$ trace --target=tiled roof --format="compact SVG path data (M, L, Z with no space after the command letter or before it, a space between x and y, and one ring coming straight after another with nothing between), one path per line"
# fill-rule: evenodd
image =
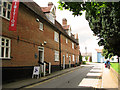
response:
M47 19L45 15L42 11L39 5L34 2L21 2L28 7L37 14L42 16L44 19Z
M94 49L98 52L102 52L102 49Z
M40 6L34 2L20 2L23 3L25 5L35 13L38 15L50 25L51 25L51 27L55 28L56 31L60 32L68 38L77 44L79 44L77 40L69 36L65 31L61 25L61 24L56 21L55 24L55 25L50 21L47 19Z
M70 27L70 25L67 25L62 27L66 30L68 30Z
M53 6L49 6L47 7L41 7L41 8L44 13L49 12L50 12L50 11L52 7Z

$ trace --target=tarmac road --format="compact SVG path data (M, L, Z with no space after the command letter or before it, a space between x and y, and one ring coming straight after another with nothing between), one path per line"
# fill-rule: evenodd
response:
M89 83L88 79L86 82L86 79L91 78L95 78L93 79L97 80L98 76L94 76L96 75L92 72L93 73L90 73L93 68L98 70L102 68L97 68L95 67L99 65L94 66L88 65L83 66L82 68L72 71L71 71L67 73L54 78L48 80L40 83L38 83L24 88L78 88L91 87L90 85L89 87L90 83L93 83L93 81L92 82L90 81ZM88 86L84 86L83 82L84 83L87 82L88 82L89 86L88 84ZM93 74L93 76L90 75ZM81 83L82 81L82 85ZM95 83L95 80L94 82Z

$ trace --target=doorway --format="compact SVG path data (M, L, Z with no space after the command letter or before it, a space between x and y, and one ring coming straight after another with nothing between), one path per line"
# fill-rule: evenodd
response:
M71 66L71 56L69 56L69 69Z
M38 53L39 51L38 56L39 56L38 60L40 63L44 63L44 47L40 47L39 45L38 49ZM41 64L40 66L43 73L43 65Z
M63 55L63 69L65 69L65 55Z

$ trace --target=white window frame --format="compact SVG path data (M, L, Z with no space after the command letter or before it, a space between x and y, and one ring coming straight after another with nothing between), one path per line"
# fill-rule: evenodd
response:
M59 32L58 34L55 30L54 33L54 40L57 42L59 42Z
M68 52L66 55L67 59L68 57Z
M1 13L0 16L8 20L10 20L10 15L8 19L7 15L8 17L8 13L9 11L11 15L11 13L12 3L4 1L1 0L2 5L1 3L0 5L1 9ZM6 11L6 15L4 17L3 14L3 7ZM3 3L6 2L6 7L3 6ZM10 9L8 9L8 3L10 5Z
M66 37L66 43L68 43L68 39Z
M51 13L47 14L46 15L49 21L50 20L54 25L55 23L55 19L53 14Z
M76 56L72 55L73 63L75 61L75 57Z
M74 43L72 41L72 49L74 49Z
M11 39L4 37L0 36L0 59L10 59L11 46ZM2 54L1 50L4 46L4 56L3 57L1 56ZM8 48L8 57L6 57L6 48ZM2 37L4 40L4 45L2 45ZM9 42L7 47L6 45L6 41L8 40Z
M39 28L42 32L43 30L43 23L41 22L39 22Z
M55 49L55 61L59 61L59 51L56 51Z

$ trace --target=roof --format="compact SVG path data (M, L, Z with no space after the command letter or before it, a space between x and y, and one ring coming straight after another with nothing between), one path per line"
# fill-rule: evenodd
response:
M42 16L42 18L47 19L45 15L42 11L42 10L38 4L37 5L34 1L32 2L21 2L25 5L37 14ZM39 12L38 13L38 11L39 11Z
M50 6L46 7L41 7L42 11L45 13L50 12L50 11L52 7L53 6Z
M51 25L52 28L56 28L54 29L58 32L60 32L68 38L74 42L78 45L79 43L77 40L69 36L65 31L61 25L61 24L56 21L55 25L50 21L49 21L43 12L40 6L33 1L34 2L20 2L22 3L30 9L35 13L47 23L50 25Z
M94 49L98 52L102 52L102 49Z
M68 30L70 27L70 25L67 25L62 27L66 30Z

